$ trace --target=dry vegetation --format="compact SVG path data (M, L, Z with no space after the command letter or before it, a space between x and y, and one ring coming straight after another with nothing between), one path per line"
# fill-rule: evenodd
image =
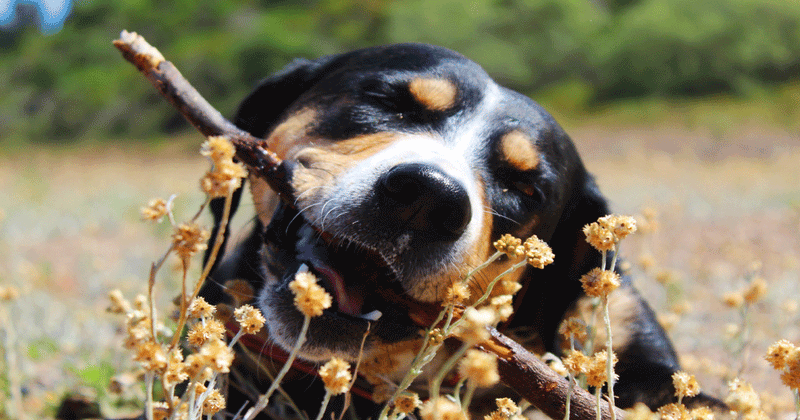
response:
M741 130L718 137L699 131L582 128L570 130L616 212L635 214L652 207L658 214L659 229L651 234L637 234L626 240L623 251L637 276L638 286L670 326L670 333L688 371L696 375L705 391L724 397L728 380L738 375L755 385L772 418L793 418L792 395L762 357L769 345L781 338L800 344L800 281L800 146L796 134L777 131ZM126 409L119 397L107 394L109 377L132 366L129 353L120 349L119 319L105 313L108 291L119 287L128 297L146 291L149 264L161 255L170 233L168 227L140 223L139 208L149 197L177 194L175 214L187 219L204 199L196 181L208 165L197 153L200 139L190 144L158 149L144 145L111 150L95 145L76 150L43 151L0 158L0 186L6 198L0 205L0 286L15 285L22 291L19 299L7 305L16 337L20 381L24 395L24 409L32 418L50 414L65 391L87 386L118 413ZM748 335L742 339L743 319L739 310L724 305L723 295L741 289L756 275L768 284L766 296L750 309ZM176 291L156 295L161 308L166 308L179 286L180 275L164 269L159 278L163 289ZM234 233L245 222L247 204L234 222ZM656 262L645 270L638 263L650 254ZM0 383L4 395L9 384ZM135 391L128 398L138 400Z

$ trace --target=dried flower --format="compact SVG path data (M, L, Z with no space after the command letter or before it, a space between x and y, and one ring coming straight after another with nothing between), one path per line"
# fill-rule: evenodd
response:
M215 305L211 305L202 297L195 297L192 301L188 308L189 317L198 319L211 317L215 313L216 309Z
M580 281L586 294L593 297L606 297L617 288L621 285L620 278L618 274L612 271L595 268L588 273L581 277Z
M350 365L345 361L336 357L334 357L320 368L318 372L323 381L325 387L327 391L334 395L342 394L348 391L349 389L352 376L349 370Z
M754 390L751 384L747 383L737 378L728 383L729 390L729 394L724 401L734 411L741 413L748 413L757 409L760 407L760 400L758 395Z
M576 376L583 373L587 373L591 367L592 359L591 359L580 351L571 349L566 351L566 355L562 359L563 364L567 371L573 375Z
M575 317L571 317L562 322L559 328L559 333L568 339L572 338L576 340L582 340L587 337L586 325L583 321Z
M194 346L199 347L212 340L222 340L226 330L224 324L220 321L214 318L205 320L205 322L197 322L190 328L187 334L187 339L188 343Z
M602 226L597 222L594 222L583 227L583 232L586 237L586 241L599 251L609 251L615 249L615 239L612 231Z
M226 402L225 397L221 394L219 390L214 389L208 395L203 403L203 414L208 415L212 415L222 410L226 407Z
M497 359L495 355L487 353L474 349L469 349L464 356L459 362L458 371L460 375L479 387L489 387L499 382L500 378L497 369Z
M658 413L661 420L690 420L689 412L683 404L679 404L671 403L658 408Z
M234 310L234 317L239 324L242 331L246 334L254 334L261 330L266 320L259 310L250 305L244 305Z
M682 371L673 373L672 378L673 384L675 388L675 395L680 398L687 397L692 397L698 395L700 387L694 376Z
M220 136L211 136L201 145L201 149L200 151L201 155L208 157L216 164L233 158L235 154L235 147L226 137Z
M524 242L525 255L529 264L534 267L542 269L547 265L553 263L554 259L554 255L550 246L535 235L533 235Z
M496 313L500 321L506 322L514 312L513 304L513 297L510 295L500 295L495 297L491 298L490 302L490 306Z
M714 420L715 416L713 411L707 407L698 407L690 410L689 415L692 420Z
M444 306L459 304L465 302L470 296L470 291L464 283L460 281L456 281L447 289L447 293L445 299L442 304Z
M222 339L212 339L200 348L199 352L197 354L203 358L203 362L214 371L220 373L228 373L229 369L234 357L233 349L232 351ZM189 361L187 356L187 362Z
M797 350L793 344L787 340L781 339L773 344L769 347L765 356L765 360L767 360L773 368L778 370L786 367L789 356Z
M209 232L193 222L191 223L184 223L176 227L172 237L175 250L179 257L185 262L189 260L194 254L207 248L206 242L210 236Z
M19 296L19 291L16 287L12 286L8 286L6 287L0 287L0 302L10 302L16 300Z
M491 308L486 308L476 309L473 307L467 307L463 313L455 333L459 337L464 341L468 343L478 343L489 339L490 335L486 327L492 325L497 321L497 316Z
M608 381L607 368L607 350L603 350L595 354L587 372L587 384L593 387L599 387ZM618 360L617 356L612 353L612 365L616 364Z
M166 201L160 198L150 199L147 206L140 208L140 212L144 220L156 222L160 222L164 216L168 213L169 209Z
M241 186L241 179L247 176L247 172L240 164L232 162L232 159L235 154L235 148L227 138L220 136L209 137L203 144L201 148L201 154L210 158L213 163L213 168L201 180L201 189L212 197L223 197L227 195L232 191Z
M421 406L421 401L417 393L411 393L409 394L402 394L395 400L394 405L396 412L406 414L412 413L415 409Z
M122 293L119 289L115 289L108 293L111 303L107 310L108 312L116 314L125 314L130 313L132 309L130 304L124 297ZM2 294L0 291L0 300L2 300Z
M752 280L748 287L744 290L743 295L744 299L748 304L752 304L759 300L766 294L767 290L767 284L764 279L759 277Z
M187 380L189 376L187 372L185 371L186 365L183 361L183 356L181 350L175 349L169 353L167 369L164 374L164 378L167 383L173 384L177 384Z
M154 341L150 340L140 344L136 350L136 354L134 357L134 361L140 362L145 370L153 372L159 372L166 368L167 362L166 354L162 345Z
M609 230L614 234L616 243L631 234L637 231L636 221L632 216L616 215L610 215L599 218L598 221L602 226Z
M445 397L439 396L431 399L425 402L420 410L420 415L423 420L467 420L468 418L459 405Z
M524 253L524 249L522 246L522 240L513 236L509 234L503 234L500 239L499 239L492 244L498 252L504 253L510 258L515 259L521 257Z
M317 284L315 276L309 272L301 272L296 274L295 278L289 285L290 289L295 295L294 302L296 307L306 316L313 317L321 315L323 310L329 308L332 303L332 298L322 287Z
M723 295L723 303L727 306L732 308L736 308L741 307L744 303L744 297L741 292L728 292Z

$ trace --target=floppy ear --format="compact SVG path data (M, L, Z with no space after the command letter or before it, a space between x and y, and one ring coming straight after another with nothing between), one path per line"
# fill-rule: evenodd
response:
M327 57L319 60L296 59L284 69L262 81L241 103L234 119L234 124L256 137L264 137L290 106L297 99L324 74L323 70L333 57ZM223 215L225 198L216 198L211 200L209 207L213 216L214 225L203 261L203 265L207 264L219 230ZM221 300L222 289L220 284L210 280L204 287L203 295L214 300ZM223 235L220 251L212 266L212 278L216 275L225 277L218 269L229 238L229 229ZM244 186L243 185L233 193L230 217L231 219L238 208ZM257 218L253 233L247 242L258 239L262 228ZM216 278L217 282L222 282L227 279ZM259 247L250 245L256 251Z
M322 77L326 74L325 69L332 60L332 56L316 60L296 59L281 71L261 81L257 88L245 98L241 104L234 120L235 125L256 137L263 137L289 107L307 90Z

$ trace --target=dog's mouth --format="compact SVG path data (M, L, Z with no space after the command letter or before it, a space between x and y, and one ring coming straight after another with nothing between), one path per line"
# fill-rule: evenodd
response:
M322 359L335 355L352 358L357 356L361 338L369 330L368 345L377 339L391 343L418 337L421 329L429 325L440 309L437 304L424 304L413 299L404 291L397 274L380 253L351 239L338 236L315 227L296 210L281 203L265 233L265 263L269 272L268 279L260 300L267 315L271 336L286 348L295 341L304 317L293 305L294 296L288 286L298 272L309 271L317 277L318 283L332 296L332 304L321 316L312 318L303 355L308 359Z

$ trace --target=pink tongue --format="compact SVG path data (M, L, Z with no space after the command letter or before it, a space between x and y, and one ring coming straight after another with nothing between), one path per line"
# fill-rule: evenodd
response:
M326 266L316 266L315 268L327 279L328 279L335 289L337 303L339 312L351 315L360 315L363 304L363 296L359 293L348 293L343 279L336 271Z

